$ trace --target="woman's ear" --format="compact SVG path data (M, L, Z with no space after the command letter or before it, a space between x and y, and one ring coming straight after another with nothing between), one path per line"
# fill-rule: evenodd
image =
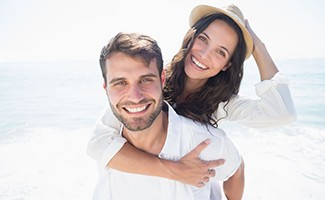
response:
M223 71L227 71L231 66L231 62L228 63L228 64L224 66L221 70Z

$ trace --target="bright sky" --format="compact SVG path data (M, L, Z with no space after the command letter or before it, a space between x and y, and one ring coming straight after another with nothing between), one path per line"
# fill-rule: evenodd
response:
M240 0L227 1L207 0L162 0L158 1L152 0L118 0L114 1L108 0L0 0L0 61L43 61L66 60L97 60L101 49L113 35L121 31L140 32L150 35L157 40L162 49L165 60L170 59L179 48L184 35L188 28L188 17L192 8L199 4L221 5L233 3L240 7L253 29L266 45L273 58L324 58L325 36L325 1L321 0Z

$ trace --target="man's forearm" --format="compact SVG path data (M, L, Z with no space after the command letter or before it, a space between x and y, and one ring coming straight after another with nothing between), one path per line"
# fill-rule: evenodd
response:
M224 193L228 200L241 200L243 195L245 182L244 171L244 162L242 159L242 162L240 166L232 177L231 177L226 181L223 184Z

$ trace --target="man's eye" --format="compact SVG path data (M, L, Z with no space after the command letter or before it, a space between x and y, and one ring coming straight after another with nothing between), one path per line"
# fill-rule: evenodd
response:
M124 81L120 81L113 84L115 86L125 86L126 84L126 82Z
M153 82L152 81L152 79L148 78L145 78L140 81L143 83Z

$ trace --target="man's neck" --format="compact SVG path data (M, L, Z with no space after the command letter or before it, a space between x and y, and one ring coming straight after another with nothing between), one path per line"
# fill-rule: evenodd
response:
M128 142L137 148L149 153L156 155L159 155L165 143L166 138L167 134L168 124L168 113L161 111L161 112L149 128L146 129L141 131L131 131L127 129L124 126L122 134L128 141Z

